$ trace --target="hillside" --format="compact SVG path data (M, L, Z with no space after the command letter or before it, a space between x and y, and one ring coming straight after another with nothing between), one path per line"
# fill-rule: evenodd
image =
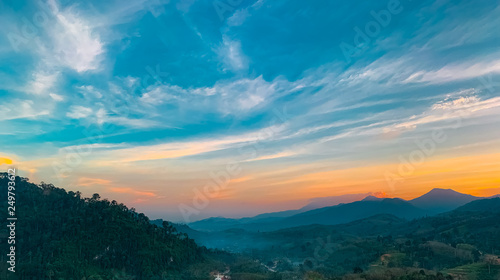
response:
M500 212L500 197L493 197L495 198L477 200L469 203L456 209L455 211L458 212L465 212L469 211L474 212L487 212L496 213Z
M16 229L18 262L16 267L18 279L124 279L129 276L138 279L160 279L155 277L162 275L170 275L185 279L199 279L188 269L191 265L205 261L204 253L206 249L197 246L194 241L184 234L176 233L173 227L167 222L160 227L151 224L145 215L116 202L100 198L96 193L90 198L82 198L79 192L66 191L43 182L40 186L30 183L27 179L16 177L16 210L18 221ZM0 185L7 186L7 179L0 175ZM6 204L6 192L1 191L0 198ZM7 236L6 226L0 230L1 236ZM1 211L0 218L6 220L6 211ZM6 243L2 243L2 252L7 252ZM6 262L2 254L2 266ZM7 205L2 204L5 210Z

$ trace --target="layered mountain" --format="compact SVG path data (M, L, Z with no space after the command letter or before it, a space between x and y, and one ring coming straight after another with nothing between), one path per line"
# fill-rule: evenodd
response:
M429 192L415 199L409 200L410 203L419 208L426 210L428 215L432 215L441 213L453 210L459 207L475 200L481 199L482 198L470 195L457 192L451 189L445 189L435 188Z
M412 219L426 215L424 211L401 199L395 198L393 199L387 198L382 200L373 200L359 201L351 203L317 209L309 211L289 217L280 221L276 221L272 224L260 225L256 225L253 229L263 230L280 229L311 224L332 225L346 223L365 218L378 214L391 214L399 218Z
M492 198L473 201L452 211L433 216L410 220L399 217L402 216L410 217L416 215L421 215L422 211L396 199L385 199L376 207L377 203L367 204L361 201L360 202L330 207L319 212L329 218L329 222L333 223L336 211L347 210L354 208L368 209L377 211L406 209L406 213L377 214L345 223L331 225L318 223L303 225L268 231L248 231L241 229L232 229L215 232L202 232L196 231L184 225L174 225L179 231L187 233L199 243L210 248L216 248L242 252L246 250L272 248L272 246L282 246L292 250L296 247L300 248L303 243L315 243L318 238L325 242L334 242L338 240L358 242L358 238L377 238L377 236L416 236L420 238L436 239L451 238L447 235L451 232L460 234L454 238L458 239L471 234L483 237L495 231L499 232L495 222L500 214L500 198ZM297 218L311 218L310 213L280 222L280 226L288 226L286 222L300 223ZM474 238L470 240L481 244L480 239ZM359 211L349 217L364 214Z
M458 212L484 212L499 213L500 211L500 197L493 197L495 198L486 199L482 199L473 201L456 209L455 211Z
M426 211L418 208L404 200L396 198L387 198L380 200L367 200L316 209L297 214L289 217L281 218L275 218L271 221L265 219L247 223L230 223L226 220L218 218L208 219L189 224L192 229L209 231L222 230L232 228L243 229L251 231L269 231L312 224L331 225L346 223L378 214L391 214L399 218L410 219L421 217L426 215Z
M307 205L299 209L289 210L259 214L253 217L247 217L238 219L234 219L221 217L214 217L190 223L190 227L206 231L218 231L233 228L241 228L244 224L263 223L267 223L279 220L312 210L341 204L350 203L361 200L365 198L373 198L372 200L379 199L371 193L365 193L363 194L350 194L338 196L322 197L311 199Z
M483 198L457 192L450 189L436 188L417 198L408 201L397 198L379 198L370 193L353 195L346 195L334 197L327 197L314 199L307 205L300 209L258 215L250 218L230 219L219 217L202 220L190 224L191 228L202 231L221 231L229 229L243 229L253 231L269 231L312 224L331 225L346 223L378 214L391 214L402 219L410 219L442 213L453 210L468 203ZM330 205L326 207L318 207L323 204Z

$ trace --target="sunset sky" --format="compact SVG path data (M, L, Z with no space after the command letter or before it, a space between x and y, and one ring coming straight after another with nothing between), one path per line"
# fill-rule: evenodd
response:
M480 196L489 196L500 193L500 11L497 1L395 1L210 0L97 1L81 2L46 0L40 1L0 1L0 169L5 169L10 159L21 174L37 184L42 181L89 196L95 193L135 208L151 217L180 221L184 218L178 207L198 210L189 219L196 220L213 216L238 217L302 207L310 198L359 193L386 193L389 197L414 198L436 187L445 188Z

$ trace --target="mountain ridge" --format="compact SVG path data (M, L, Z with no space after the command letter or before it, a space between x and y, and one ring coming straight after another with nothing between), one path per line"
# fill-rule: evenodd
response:
M212 231L223 230L234 228L257 231L261 230L266 231L315 223L327 225L344 223L368 217L374 214L390 214L394 213L401 218L410 219L448 212L473 201L484 198L461 193L452 189L434 188L426 193L416 198L410 200L406 200L399 198L380 198L373 195L373 193L362 194L358 194L357 197L363 197L361 200L348 203L340 203L335 205L308 210L304 211L307 205L300 209L261 214L253 217L234 219L219 217L206 219L188 224L192 228L201 231ZM356 197L356 196L340 196L336 197L327 197L321 199L328 199L337 198L343 199ZM286 215L280 216L272 216L276 213L286 213Z

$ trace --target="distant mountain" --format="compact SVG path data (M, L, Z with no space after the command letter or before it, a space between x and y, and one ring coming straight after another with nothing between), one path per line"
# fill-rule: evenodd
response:
M371 195L368 196L361 200L364 201L380 201L384 199L385 198L381 198Z
M356 202L354 201L359 201L369 196L373 196L373 193L363 193L361 194L350 194L337 196L323 197L315 198L311 199L309 204L300 209L303 212L310 210L342 204Z
M243 223L237 219L233 219L221 217L215 217L211 218L205 219L198 221L189 224L190 227L197 230L208 231L220 231L231 228L236 228Z
M239 219L243 222L259 220L263 219L276 218L282 218L292 216L306 211L308 211L303 208L299 209L291 210L289 210L274 212L260 214L253 217L250 217Z
M350 194L338 196L322 197L311 199L309 203L303 207L299 209L259 214L253 217L247 217L239 219L235 219L220 217L209 218L194 222L189 224L192 228L205 231L219 231L234 228L242 228L244 224L265 223L270 223L276 221L315 209L353 202L361 200L370 196L374 198L373 200L378 199L371 193L365 193L361 194Z
M275 218L271 221L262 220L246 223L234 223L230 225L233 228L243 229L251 231L270 231L300 226L316 224L323 225L333 225L346 223L365 218L378 214L391 214L399 218L410 219L425 216L426 212L401 199L391 199L387 198L380 200L372 200L360 201L344 204L316 209L308 211L285 218ZM211 231L228 229L228 222L224 220L219 221L218 218L214 220L209 219L189 224L194 230L202 230Z
M419 208L426 210L429 215L437 214L445 212L450 211L457 208L470 202L481 198L470 195L457 192L451 189L445 189L435 188L429 192L419 197L409 201L410 203Z
M317 209L302 213L282 220L274 223L274 227L283 228L311 224L332 225L346 223L365 218L378 214L391 214L400 218L411 219L424 216L426 212L401 199L395 198L391 199L387 198L380 200L375 200L359 201L351 203Z
M319 198L314 199L307 205L300 209L261 214L253 217L238 219L231 219L219 217L207 219L188 224L191 228L200 231L223 231L229 229L243 229L253 231L269 231L312 224L331 225L346 223L378 214L392 214L400 218L411 219L431 215L435 215L453 210L468 203L483 198L457 192L453 190L436 188L417 198L407 201L397 198L390 199L376 197L371 193ZM326 203L327 207L318 207Z
M410 236L414 235L423 237L442 238L442 234L447 234L455 228L460 228L460 233L464 235L471 231L481 236L490 234L492 230L499 231L493 221L500 216L500 198L492 198L473 201L452 211L433 216L425 217L409 221L400 217L402 208L408 217L415 215L423 215L421 211L408 203L397 199L383 199L383 201L363 201L331 207L318 211L315 215L322 215L332 218L327 223L332 223L336 211L346 211L355 208L369 210L376 208L381 212L388 209L396 212L392 214L376 214L345 223L331 225L315 223L288 227L287 222L298 217L282 220L277 227L286 227L275 230L262 230L258 233L254 228L250 231L239 229L226 230L217 232L198 232L186 226L173 225L181 232L185 232L195 239L197 243L201 244L210 248L216 248L234 251L243 251L250 248L259 249L274 245L281 244L289 249L294 247L285 244L297 243L310 241L314 243L317 238L330 236L330 241L355 239L359 237L396 236ZM311 218L312 213L304 214L301 222L293 221L296 225L302 222L307 218ZM263 227L271 228L270 224L255 224L246 226ZM361 210L357 210L359 215L363 214Z
M290 210L260 214L256 216L249 218L243 218L239 220L242 222L254 222L257 220L272 218L283 218L288 217L308 211L320 208L337 205L345 203L349 203L361 200L369 196L372 196L372 193L363 193L361 194L349 194L337 196L321 197L311 199L308 204L301 208L300 209Z
M473 201L467 204L456 209L455 211L460 212L489 212L496 213L500 212L500 197L494 197L496 198L486 199L482 199Z

